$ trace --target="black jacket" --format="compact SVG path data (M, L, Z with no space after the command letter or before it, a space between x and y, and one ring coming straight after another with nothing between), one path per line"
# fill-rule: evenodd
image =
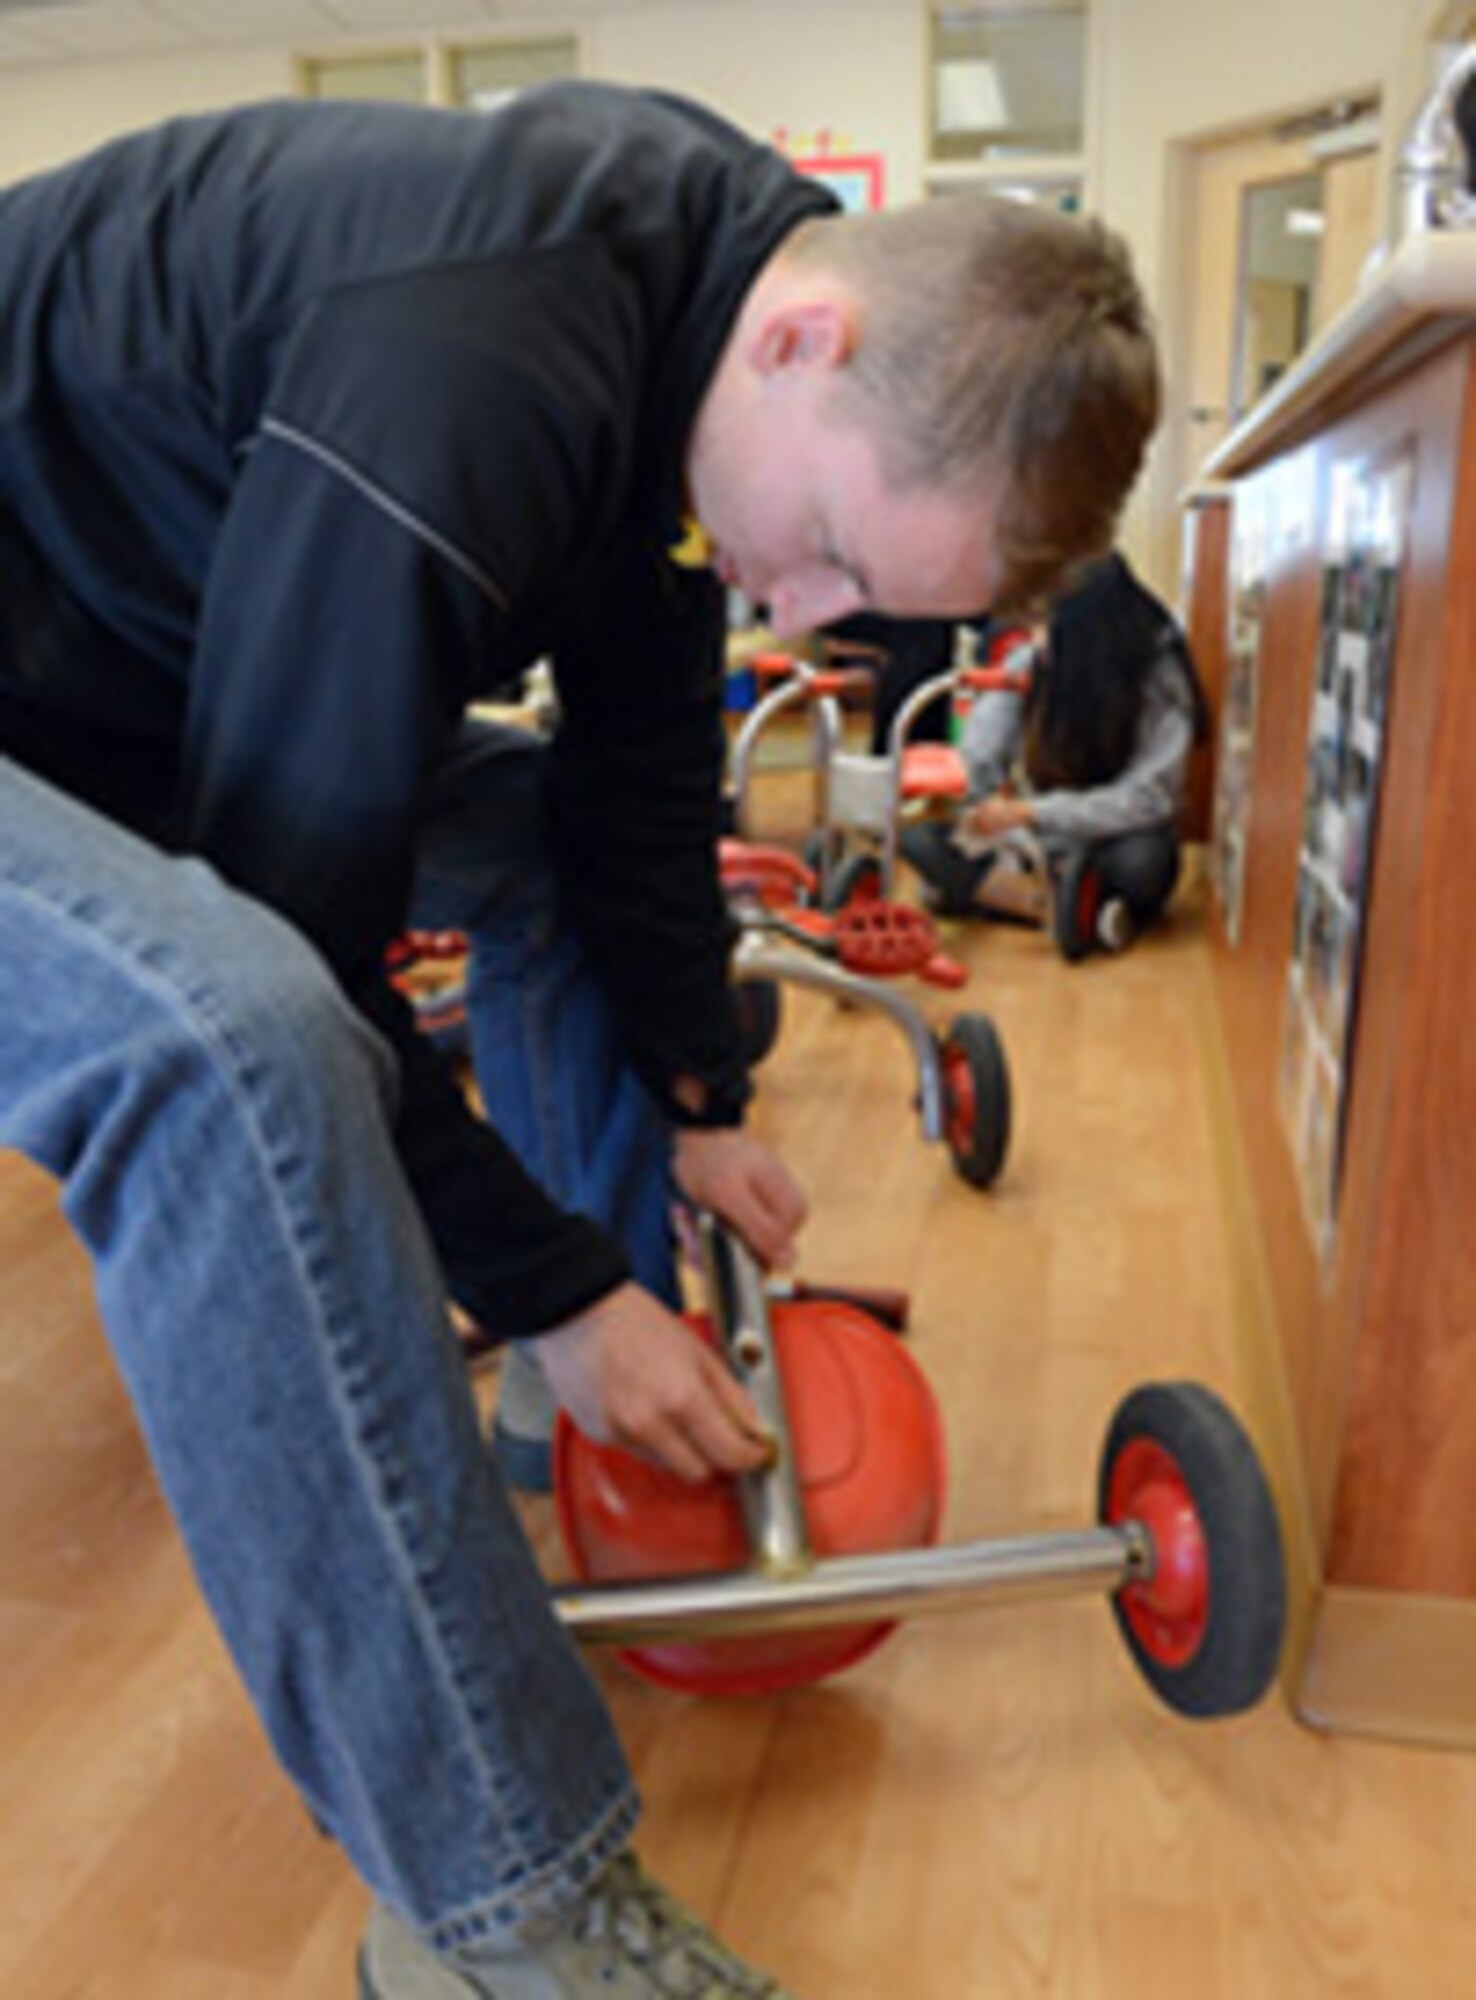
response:
M565 718L552 757L553 818L576 920L609 982L639 1070L658 1094L683 1072L707 1083L714 1122L737 1117L746 1087L724 983L727 931L714 862L720 777L722 596L713 578L674 566L685 439L747 284L783 236L830 200L764 149L689 104L591 84L530 91L493 118L393 107L279 104L175 122L0 194L0 748L168 844L199 852L314 938L359 1003L397 1038L407 1081L400 1147L459 1297L503 1334L545 1327L609 1289L625 1266L593 1225L559 1214L461 1103L381 979L383 946L405 921L418 810L464 708L552 654Z

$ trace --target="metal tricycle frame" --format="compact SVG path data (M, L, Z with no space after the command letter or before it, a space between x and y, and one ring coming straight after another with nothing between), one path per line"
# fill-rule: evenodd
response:
M1010 1077L1002 1042L990 1017L978 1012L960 1013L940 1032L896 984L896 974L912 972L930 983L956 988L965 981L964 968L940 950L932 920L922 911L860 895L835 912L817 909L802 900L816 889L816 878L804 863L786 852L734 840L723 843L723 873L738 934L729 967L734 984L756 993L788 983L824 993L841 1002L880 1012L905 1041L916 1078L915 1103L925 1141L946 1143L958 1173L976 1188L990 1187L1004 1164L1012 1115ZM770 1033L750 1055L754 1062L766 1053L777 1017L777 999L770 1000Z
M961 799L967 786L962 759L948 746L913 745L910 738L918 716L935 700L994 691L1024 692L1029 673L1007 666L956 666L921 683L901 702L890 724L885 753L847 749L842 698L848 693L875 685L867 670L818 668L795 658L790 670L762 695L737 731L730 754L729 779L733 824L740 837L754 838L752 799L758 747L766 731L788 710L806 709L810 719L810 760L815 789L814 825L808 843L827 907L845 899L858 863L874 869L879 893L889 899L894 894L904 804L913 797Z
M705 1216L702 1221L710 1315L728 1363L749 1392L776 1445L771 1464L737 1482L750 1562L741 1570L717 1574L559 1586L552 1599L564 1627L585 1643L626 1648L786 1632L1104 1590L1135 1661L1159 1697L1180 1713L1200 1718L1234 1713L1258 1701L1274 1677L1284 1642L1286 1593L1283 1545L1271 1492L1250 1441L1226 1407L1198 1384L1163 1384L1137 1390L1119 1407L1107 1437L1097 1482L1101 1520L1095 1527L971 1543L817 1559L811 1549L782 1376L777 1361L765 1282L753 1259L729 1232Z

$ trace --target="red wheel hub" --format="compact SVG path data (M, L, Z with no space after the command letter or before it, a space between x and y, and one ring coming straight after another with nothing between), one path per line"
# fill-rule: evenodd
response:
M944 1044L942 1055L945 1124L947 1141L953 1154L964 1154L970 1152L975 1140L978 1115L978 1105L973 1068L966 1051L955 1041Z
M1118 1594L1123 1613L1145 1653L1165 1667L1180 1668L1193 1658L1203 1641L1208 1624L1210 1596L1207 1547L1198 1511L1186 1480L1173 1455L1151 1439L1130 1440L1111 1469L1106 1511L1107 1522L1117 1527L1135 1521L1147 1535L1154 1555L1152 1575L1126 1585Z
M1077 888L1076 909L1076 920L1078 935L1083 941L1095 938L1098 913L1101 897L1101 881L1094 869L1088 868L1083 873Z

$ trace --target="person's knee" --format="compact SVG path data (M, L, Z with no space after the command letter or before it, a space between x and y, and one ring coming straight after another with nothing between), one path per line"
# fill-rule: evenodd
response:
M84 1240L95 1249L116 1240L125 1220L165 1211L192 1186L244 1185L243 1161L326 1159L348 1147L360 1153L388 1129L397 1072L387 1046L349 1004L323 959L279 917L231 891L199 863L173 863L149 871L149 897L57 903L35 934L47 971L44 1008L32 1031L15 1037L0 1135L66 1183L68 1211ZM140 1186L154 1189L147 1203L135 1197Z
M188 864L182 869L180 928L173 940L172 987L184 1030L201 1038L225 1063L320 1097L339 1089L371 1091L387 1103L394 1087L395 1065L388 1046L348 999L329 966L307 938L269 908L226 888L206 869Z
M1097 862L1105 890L1127 902L1140 922L1156 914L1167 902L1177 882L1180 864L1180 845L1172 827L1158 825L1121 836L1098 849Z

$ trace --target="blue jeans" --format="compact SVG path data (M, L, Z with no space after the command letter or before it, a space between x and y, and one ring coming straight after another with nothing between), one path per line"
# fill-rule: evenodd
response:
M471 940L468 1001L473 1063L486 1114L526 1167L562 1204L603 1224L621 1242L636 1280L673 1306L680 1302L671 1215L671 1133L655 1102L625 1061L610 1009L564 913L553 863L543 792L544 749L526 732L469 720L453 757L441 769L420 843L413 915L419 926L463 930Z
M23 1151L61 1180L65 1211L93 1259L102 1316L166 1495L211 1608L274 1748L309 1807L372 1888L444 1948L496 1937L567 1900L627 1838L637 1810L626 1764L598 1692L549 1605L546 1588L485 1454L459 1348L446 1322L443 1281L390 1142L394 1065L300 936L195 861L171 859L0 758L0 1145Z

